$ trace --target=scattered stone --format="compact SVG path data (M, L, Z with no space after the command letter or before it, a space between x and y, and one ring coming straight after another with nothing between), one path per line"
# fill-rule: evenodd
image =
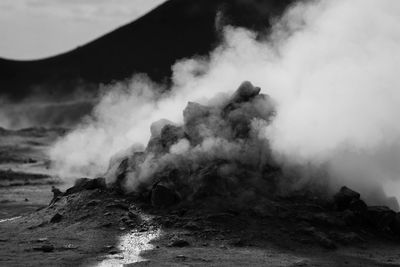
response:
M170 247L185 247L190 246L190 243L187 241L183 239L176 238L172 240L168 245Z
M62 220L63 216L61 214L57 213L50 219L51 224L52 223L58 223Z
M184 225L184 228L191 231L196 231L201 230L201 228L197 223L193 222L188 222L188 223Z
M132 220L136 220L134 221L140 220L140 216L139 215L134 213L131 211L128 212L128 217Z
M111 222L107 222L103 224L100 226L107 228L111 227L112 225L112 223Z
M78 246L71 244L66 244L68 245L64 245L63 248L67 250L73 250L78 248Z
M351 202L360 199L360 194L357 192L352 190L345 186L341 188L339 192L334 195L334 201L338 210L344 210L349 208Z
M182 260L183 261L187 259L187 257L183 255L178 255L177 254L176 259Z
M34 250L38 251L47 252L45 253L53 252L54 250L54 246L50 244L45 244L47 245L43 245L40 247L33 248Z

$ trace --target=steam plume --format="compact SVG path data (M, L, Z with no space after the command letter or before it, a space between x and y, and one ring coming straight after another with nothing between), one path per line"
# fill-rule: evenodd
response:
M262 88L262 92L271 96L276 102L277 116L265 131L276 159L284 165L323 167L328 170L332 185L346 184L368 195L370 202L378 201L379 197L372 196L374 186L386 186L399 181L400 165L400 125L397 118L400 113L400 84L397 72L400 68L400 2L391 0L326 0L300 3L290 8L282 18L275 23L273 33L267 37L239 28L225 27L225 41L206 59L199 58L183 60L175 65L173 77L174 84L167 94L156 94L163 89L139 75L128 82L115 85L104 96L90 119L55 145L49 153L62 176L79 175L100 175L105 172L112 155L126 149L136 143L144 145L149 140L151 123L162 118L181 124L183 118L181 112L189 101L196 101L206 105L214 95L232 92L242 81L247 80ZM397 191L386 190L391 194L400 195Z

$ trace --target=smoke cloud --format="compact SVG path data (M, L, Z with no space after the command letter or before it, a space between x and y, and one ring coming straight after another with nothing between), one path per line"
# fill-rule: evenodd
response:
M400 113L400 83L397 72L400 68L400 2L391 0L323 0L298 3L290 8L275 24L271 36L262 36L241 28L226 27L224 31L225 41L207 58L198 58L182 60L173 66L173 86L168 90L142 76L110 86L90 117L74 131L56 143L49 153L61 177L102 175L106 172L110 158L117 153L129 153L140 150L149 141L151 123L163 118L179 124L183 122L182 112L189 101L210 105L225 98L213 96L231 94L245 79L258 86L275 101L276 115L271 124L264 128L263 134L269 141L275 160L288 168L298 168L304 170L304 179L311 178L308 168L322 168L327 171L333 188L344 184L350 186L364 194L370 202L379 203L379 187L385 188L388 194L400 196L399 176L400 172L400 125L397 120ZM187 146L183 141L173 146L172 153L186 152Z

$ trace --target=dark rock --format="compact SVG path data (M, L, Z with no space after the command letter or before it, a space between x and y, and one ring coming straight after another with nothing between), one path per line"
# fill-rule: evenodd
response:
M383 206L371 206L369 207L368 208L368 221L375 227L379 230L390 230L391 226L392 226L396 216L396 213L392 210L387 207Z
M126 203L122 203L116 202L118 203L112 203L107 205L106 207L108 208L121 209L119 210L129 211L129 205L125 204Z
M153 134L147 146L146 151L147 152L152 152L156 154L163 153L168 153L171 146L178 142L180 140L186 137L183 127L176 126L172 124L167 124L162 128L158 135L156 135L157 131L154 130L154 137Z
M244 102L248 101L256 96L260 93L261 89L258 87L254 87L251 82L247 81L246 81L244 82L243 82L234 94L230 102L233 103L237 103Z
M55 203L60 199L61 199L61 198L64 193L60 190L54 186L52 186L52 189L53 197L49 205L53 205Z
M167 125L163 127L161 132L160 139L161 144L164 149L164 151L168 152L170 147L181 139L185 138L185 134L182 127L180 127L172 125Z
M152 206L157 207L168 207L173 205L179 202L180 201L180 197L179 196L174 190L170 189L169 188L159 184L155 184L152 189L151 194L151 202Z
M329 239L325 233L320 232L316 232L315 231L314 236L319 244L323 247L329 249L336 249L337 247L335 243L330 239Z
M101 201L99 200L92 200L88 202L87 205L89 207L98 206L96 205L100 204Z
M348 209L352 211L357 215L365 215L366 211L367 213L368 208L366 204L363 200L359 199L353 199L350 203L348 207Z
M393 220L391 227L391 230L395 233L400 236L400 213L396 213Z
M34 248L34 250L38 251L47 252L45 253L53 252L54 250L54 246L50 244L46 244L36 248Z
M99 178L93 179L85 178L81 178L76 180L75 185L67 190L64 195L68 195L87 190L101 189L106 189L106 183L105 178Z
M339 192L334 195L334 201L338 210L344 210L349 208L350 203L352 203L352 201L359 200L360 198L360 194L344 186L344 187L341 188Z
M348 210L343 211L342 216L342 218L346 224L350 226L359 224L362 218L361 218L358 216L352 211L347 209Z
M57 213L51 218L50 222L53 223L57 223L61 221L63 217L61 214Z
M193 222L188 222L188 223L184 225L184 228L191 231L196 231L201 230L201 228L197 223Z
M190 246L190 243L187 241L183 239L182 239L177 238L173 240L167 245L170 247L185 247Z
M188 137L188 138L193 145L196 145L202 142L203 138L201 128L200 130L201 125L208 125L207 121L211 113L211 107L204 106L194 102L189 102L187 106L183 112L184 120L184 130Z

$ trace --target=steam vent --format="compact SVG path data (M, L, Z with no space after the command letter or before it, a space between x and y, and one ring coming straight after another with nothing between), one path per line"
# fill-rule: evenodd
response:
M396 248L384 242L400 242L400 214L385 206L368 206L361 194L345 186L333 193L327 185L324 172L319 173L318 183L309 179L305 182L297 169L284 166L274 160L266 132L277 116L274 101L249 82L243 82L232 95L222 95L205 105L189 101L183 112L183 123L179 124L163 119L151 124L151 137L146 148L140 151L136 149L114 156L103 178L78 178L72 187L64 191L53 186L52 191L54 196L49 205L29 215L2 221L3 229L19 227L22 235L12 236L2 229L2 240L8 240L12 243L21 242L20 237L31 240L24 252L36 255L47 253L54 255L54 261L77 261L86 265L115 266L134 263L150 266L211 265L236 266L248 261L251 266L332 266L344 264L355 266L365 259L341 254L344 249L351 252L376 250L375 244L381 242L385 253ZM93 256L81 259L82 251ZM365 266L380 266L367 261ZM48 258L37 258L38 263ZM326 256L328 250L334 259Z

